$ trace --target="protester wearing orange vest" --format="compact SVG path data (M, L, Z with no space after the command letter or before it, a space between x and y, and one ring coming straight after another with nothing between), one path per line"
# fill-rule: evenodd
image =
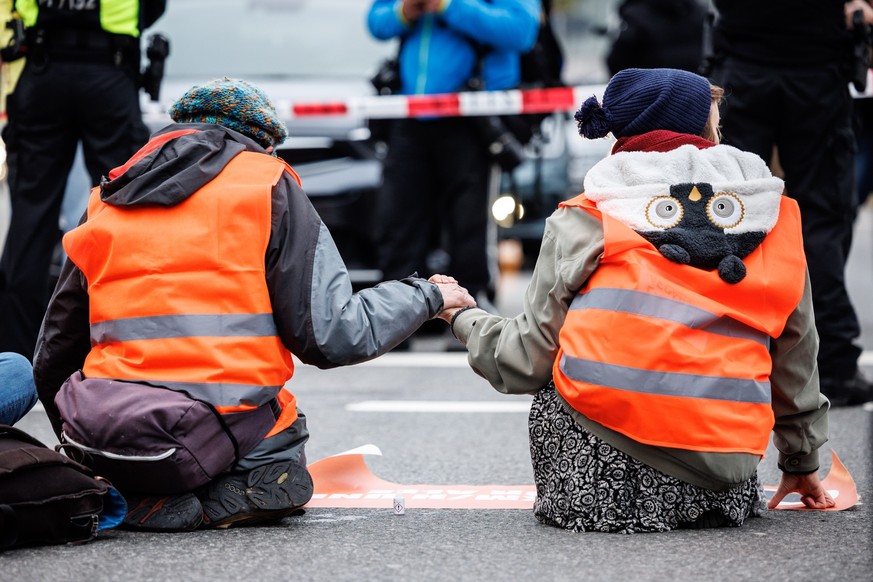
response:
M477 309L448 309L441 314L468 349L470 366L502 393L534 395L529 422L532 462L537 491L534 514L541 522L577 531L638 532L739 525L765 508L756 470L773 431L784 478L768 506L773 507L788 493L796 490L808 507L822 508L834 505L817 477L819 447L827 440L827 399L820 394L816 364L817 342L797 204L782 194L783 184L758 156L719 144L717 106L723 92L698 75L673 69L627 69L615 75L607 86L602 105L592 96L576 114L580 132L586 138L617 137L612 153L586 174L583 194L561 204L547 222L542 247L519 317L501 318Z
M48 309L37 346L34 373L39 394L62 445L116 485L130 502L124 525L133 529L175 531L275 521L296 511L313 495L304 450L308 435L305 418L285 385L293 374L292 353L303 362L326 368L362 362L389 351L442 309L475 304L469 294L450 277L435 275L428 281L414 277L353 293L347 270L328 231L304 193L298 176L285 162L269 153L286 138L286 130L265 93L242 81L223 79L192 88L170 109L174 124L156 133L146 145L91 193L86 220L63 238L68 259Z

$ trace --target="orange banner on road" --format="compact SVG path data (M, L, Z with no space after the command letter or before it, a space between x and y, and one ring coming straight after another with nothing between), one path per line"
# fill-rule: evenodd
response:
M368 445L318 461L309 466L314 482L314 495L306 507L354 508L391 508L396 495L403 496L406 508L482 509L532 509L536 491L532 485L516 486L487 485L483 486L451 485L402 485L384 480L374 475L367 466L364 458L365 454L382 454L374 445Z
M366 463L364 455L381 455L381 451L372 444L320 460L308 466L314 480L314 495L306 507L351 508L392 508L395 497L402 496L406 508L474 509L532 509L536 494L534 485L405 485L383 480L372 473ZM846 509L856 504L858 499L855 483L847 470L836 455L832 453L833 463L829 474L822 483L836 501L836 506L830 510ZM786 497L776 509L805 509L795 493ZM771 496L776 486L764 486L765 492Z
M828 475L822 480L822 484L835 501L835 506L822 511L840 511L854 506L859 500L855 483L849 472L840 460L836 453L832 450L832 465ZM799 494L793 493L786 496L775 509L798 510L807 510L800 499ZM776 492L777 486L764 486L765 493L768 499Z

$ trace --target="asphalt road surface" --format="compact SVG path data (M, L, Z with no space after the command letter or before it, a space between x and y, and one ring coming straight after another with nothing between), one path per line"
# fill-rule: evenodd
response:
M830 418L831 434L823 455L822 476L830 469L830 450L836 451L854 478L862 502L843 512L772 511L737 528L633 535L573 533L538 524L530 510L407 509L405 516L394 515L390 501L375 509L309 508L303 516L290 518L274 526L174 534L156 534L109 530L88 544L20 549L0 554L0 581L34 581L277 580L352 581L387 580L454 580L743 581L873 581L873 532L869 500L873 498L873 462L871 458L872 406L832 410ZM400 484L529 486L533 481L528 452L525 409L530 398L501 396L466 367L464 354L429 351L441 340L420 341L410 354L391 354L363 366L327 371L300 365L291 385L307 418L312 435L308 451L310 462L365 444L378 445L383 455L368 458L369 467L379 477ZM873 211L868 207L859 221L848 282L862 320L865 370L873 374ZM518 309L524 274L504 279L498 305L509 315ZM43 412L38 407L18 425L50 445L56 443ZM773 446L758 471L765 484L778 483Z

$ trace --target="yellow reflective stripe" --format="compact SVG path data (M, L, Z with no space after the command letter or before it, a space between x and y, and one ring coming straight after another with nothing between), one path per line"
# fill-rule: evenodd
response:
M38 9L37 0L16 0L15 5L15 10L19 15L21 17L25 27L31 27L35 25L38 17Z
M105 31L110 33L128 35L134 37L139 37L139 2L125 1L101 0L100 23Z
M138 38L140 34L139 27L139 1L124 1L102 0L100 7L100 24L103 30L109 33L127 35ZM25 26L29 28L36 25L39 14L39 8L37 0L16 0L15 9L22 19Z

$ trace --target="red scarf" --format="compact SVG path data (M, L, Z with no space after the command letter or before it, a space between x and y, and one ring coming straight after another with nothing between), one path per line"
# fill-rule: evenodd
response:
M656 130L638 135L618 138L612 149L612 154L624 151L667 152L688 144L693 145L699 149L704 149L715 146L715 143L699 136L679 133L667 130Z

